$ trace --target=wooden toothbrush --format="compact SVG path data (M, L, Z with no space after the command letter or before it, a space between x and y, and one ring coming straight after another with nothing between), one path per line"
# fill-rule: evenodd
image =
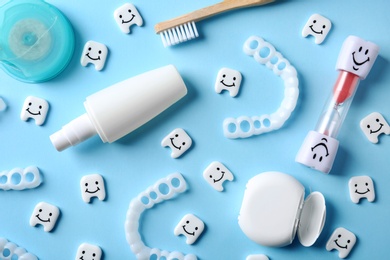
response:
M155 25L155 32L161 35L162 40L165 47L173 45L189 40L193 39L199 36L196 28L195 23L196 22L221 13L232 10L242 8L255 6L267 4L272 2L275 0L223 0L223 1L213 5L197 10L181 16L177 17L173 19L162 22Z

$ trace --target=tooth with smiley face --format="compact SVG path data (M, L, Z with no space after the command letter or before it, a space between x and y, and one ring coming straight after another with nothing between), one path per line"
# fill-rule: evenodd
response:
M339 251L339 258L346 258L349 254L355 244L357 239L355 235L347 229L341 227L339 228L338 228L333 232L326 245L326 250L329 251L335 249Z
M102 251L100 247L93 245L85 243L84 243L80 245L77 252L75 260L100 260L102 256Z
M202 220L199 219L199 218L192 214L186 214L181 220L175 228L174 233L176 236L180 235L184 235L186 238L186 243L190 245L194 243L202 233L204 229L205 226Z
M143 19L134 5L129 3L127 3L115 10L114 14L114 18L122 32L127 34L130 33L130 29L131 25L135 24L138 26L142 26L143 24Z
M355 176L350 179L349 184L350 197L353 203L359 203L360 199L362 198L366 198L369 202L373 202L375 199L375 192L374 185L372 179L368 176Z
M30 219L30 226L35 226L39 224L43 226L45 232L50 232L54 227L60 214L60 212L59 208L55 206L45 202L39 202L35 207Z
M90 203L90 199L93 197L97 197L99 200L103 201L105 198L106 194L105 189L104 180L102 176L98 174L90 174L92 175L87 175L81 178L80 185L82 198L86 203Z
M373 112L364 118L360 121L360 127L363 132L369 141L373 143L378 143L378 137L381 133L382 134L390 135L390 126L381 114L377 112Z
M218 73L217 78L215 84L215 89L216 93L221 93L223 89L229 91L229 93L231 97L235 97L238 93L239 92L242 79L242 75L239 71L227 68L222 68Z
M48 102L45 100L41 98L30 96L29 96L25 99L24 103L20 116L21 120L26 121L30 118L34 118L36 125L42 125L45 121L48 112L49 106Z
M161 143L161 146L166 147L170 147L172 152L171 153L171 157L173 158L177 158L179 157L190 148L192 144L192 140L190 136L182 129L180 128L176 128L178 129L175 129L164 138Z
M318 14L313 14L308 20L304 27L302 31L302 36L304 37L308 37L306 36L311 35L315 38L315 42L316 44L320 44L323 42L330 30L332 25L330 20Z
M336 70L342 70L350 72L360 77L360 79L365 79L372 67L378 55L379 51L379 47L375 44L371 42L367 41L355 36L348 36L344 42L339 55L336 66Z
M96 70L100 71L101 70L102 70L105 64L108 52L107 48L104 44L93 41L88 41L84 46L84 47L80 62L82 66L86 67L89 63L94 64Z
M204 170L203 175L204 179L216 190L218 191L222 191L224 190L223 183L227 180L232 181L234 178L233 174L228 170L226 166L225 166L221 163L217 161L214 161Z

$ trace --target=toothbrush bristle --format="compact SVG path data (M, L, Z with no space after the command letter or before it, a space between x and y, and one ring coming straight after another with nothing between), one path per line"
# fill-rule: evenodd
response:
M160 33L164 47L175 45L189 40L197 38L199 35L196 27L195 22L192 21L166 30Z

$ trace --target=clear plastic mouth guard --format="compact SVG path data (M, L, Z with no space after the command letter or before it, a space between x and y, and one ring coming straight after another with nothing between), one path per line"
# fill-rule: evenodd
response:
M263 64L283 79L285 88L284 93L284 97L279 108L274 112L270 114L265 114L258 116L241 116L237 118L226 118L223 123L223 127L224 135L228 138L246 138L251 136L273 131L281 128L287 119L288 119L295 108L299 94L297 72L295 68L291 65L289 61L283 57L281 53L277 52L273 46L258 36L252 36L248 38L244 44L243 49L246 54L253 57L258 63ZM243 125L249 125L249 129L244 129Z

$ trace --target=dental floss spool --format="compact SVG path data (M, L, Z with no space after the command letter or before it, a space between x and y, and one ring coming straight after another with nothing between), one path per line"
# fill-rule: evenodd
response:
M42 0L20 0L16 1L9 1L0 7L0 66L4 71L20 81L31 83L43 82L52 79L65 69L71 59L74 49L75 42L73 30L71 25L67 19L58 9Z
M60 130L50 136L51 141L57 150L61 151L70 146L73 146L97 134L98 134L102 141L111 143L131 132L144 124L159 114L179 100L187 94L187 89L184 82L176 68L172 65L168 65L136 76L113 85L87 97L84 106L87 113L83 114L66 125Z
M292 243L297 233L300 243L307 248L313 245L321 233L326 219L326 210L325 199L320 192L311 192L304 201L305 191L304 186L297 180L293 177L287 174L279 172L265 172L255 176L248 181L244 195L238 219L239 226L246 236L255 242L263 246L278 247L286 246Z

